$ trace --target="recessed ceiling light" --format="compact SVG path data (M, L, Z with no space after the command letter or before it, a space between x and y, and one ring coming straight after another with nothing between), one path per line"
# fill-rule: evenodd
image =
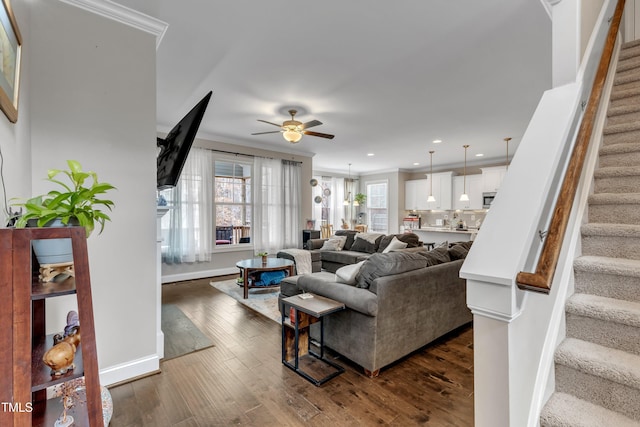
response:
M437 144L442 142L442 140L438 139L434 140L433 139L433 143Z
M483 153L479 153L474 156L478 157L482 157L485 155Z
M414 162L413 165L416 166L421 164L418 162Z
M371 157L375 155L374 153L367 153L367 156Z

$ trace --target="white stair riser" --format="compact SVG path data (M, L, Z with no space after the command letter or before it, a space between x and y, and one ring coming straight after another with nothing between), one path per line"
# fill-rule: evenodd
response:
M633 193L637 192L639 188L638 184L640 176L634 175L629 176L621 176L609 177L595 178L595 193Z
M567 336L595 343L604 346L628 352L634 354L640 355L640 329L636 327L627 325L619 324L600 319L578 315L573 313L566 313Z
M638 397L640 390L599 377L593 376L564 365L556 364L556 390L562 392L570 394L582 399L620 413L632 419L640 421L640 406L638 403Z
M603 256L617 258L640 260L640 246L637 239L631 238L604 236L597 235L593 236L582 236L582 247L584 255L590 255Z
M596 223L611 223L640 225L640 204L598 204L596 205L590 205L588 213L589 222Z
M576 292L636 302L640 302L640 277L623 276L612 274L605 274L576 270L575 275L575 284Z

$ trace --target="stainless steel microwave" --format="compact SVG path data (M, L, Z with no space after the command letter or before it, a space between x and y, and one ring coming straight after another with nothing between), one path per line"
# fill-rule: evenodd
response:
M489 209L496 195L496 192L484 192L483 195L483 208L485 209Z

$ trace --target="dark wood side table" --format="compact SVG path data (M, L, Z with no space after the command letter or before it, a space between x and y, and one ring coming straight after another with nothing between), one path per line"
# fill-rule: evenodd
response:
M248 298L248 292L250 288L267 288L276 287L280 285L264 286L254 286L250 285L248 280L251 273L269 271L287 271L290 277L294 275L294 262L290 260L281 258L267 258L267 262L263 263L261 258L254 258L252 259L248 259L237 262L236 265L241 271L243 278L243 285L244 291L243 296L244 300Z
M319 295L312 294L313 298L303 299L299 294L283 299L283 307L290 306L293 312L294 322L283 309L282 318L282 363L315 385L319 386L344 372L344 368L330 360L324 358L324 327L323 320L325 316L345 309L345 304ZM309 331L311 324L320 322L320 334L319 353L312 351ZM319 374L324 376L318 378Z

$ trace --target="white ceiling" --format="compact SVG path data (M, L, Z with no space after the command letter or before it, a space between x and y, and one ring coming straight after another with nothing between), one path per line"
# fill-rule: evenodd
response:
M428 169L429 149L434 149L434 171L461 166L464 156L463 144L469 144L468 165L494 164L505 160L505 137L512 137L509 152L515 151L543 91L551 86L551 22L540 0L401 0L390 2L324 0L320 2L284 0L258 1L239 0L233 1L115 0L122 4L170 24L157 53L158 129L166 132L211 89L214 95L200 128L199 137L287 152L314 153L314 170L346 172L350 162L352 174L399 169L413 171ZM294 146L277 134L254 136L250 133L277 129L256 119L282 123L291 107L299 109L298 120L318 119L324 123L311 130L337 135L333 140L306 136ZM433 139L442 139L442 144L432 144Z

